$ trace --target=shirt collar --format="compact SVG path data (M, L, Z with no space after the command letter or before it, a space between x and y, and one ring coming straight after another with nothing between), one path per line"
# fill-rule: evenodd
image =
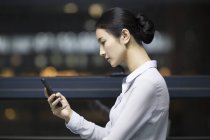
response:
M155 60L150 60L152 61L148 61L146 62L131 73L127 76L126 81L126 83L130 83L132 81L138 76L148 69L151 68L157 68L157 61Z

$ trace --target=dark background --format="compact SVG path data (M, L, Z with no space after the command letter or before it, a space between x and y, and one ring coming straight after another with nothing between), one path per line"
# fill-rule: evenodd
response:
M157 31L165 34L172 40L173 44L161 49L159 52L153 51L149 53L152 59L158 60L158 68L163 76L182 76L189 75L193 76L210 74L210 16L210 0L127 0L123 1L119 0L104 0L100 1L90 0L0 0L0 76L4 77L19 76L59 76L110 75L115 69L111 68L108 63L98 56L98 49L94 52L89 53L85 51L70 52L66 53L58 50L56 44L52 44L53 49L48 49L38 52L33 50L37 46L31 46L31 50L24 53L17 52L12 48L17 45L10 43L19 37L34 37L41 33L48 33L56 35L62 32L72 32L76 35L82 32L94 32L94 29L86 29L84 25L87 20L96 21L98 17L91 17L88 13L88 9L90 5L96 3L101 4L104 10L115 6L126 8L130 10L134 13L142 12L153 20L156 26ZM73 134L66 129L63 121L53 116L49 109L46 100L28 99L0 99L0 136L68 136ZM170 109L170 119L171 119L169 136L210 136L210 117L209 98L183 98L171 100ZM108 118L108 114L99 109L95 104L96 99L69 99L73 108L86 118L99 124L104 126ZM75 3L78 8L78 12L74 14L70 14L64 13L64 6L68 3ZM99 100L110 108L115 101L115 99L103 99ZM35 61L40 54L42 58L38 63L45 60L47 62L41 66L36 66ZM7 44L6 48L1 46L1 42L6 38ZM71 60L70 65L64 62L69 55ZM54 57L59 58L59 62L55 63L50 59ZM163 52L167 47L171 47L170 51ZM45 73L43 71L50 67L51 69Z
M146 14L155 23L157 31L167 34L173 41L173 46L171 50L166 53L162 52L154 52L150 53L151 58L159 61L159 68L165 67L170 71L170 75L208 75L210 72L210 65L209 61L210 53L209 45L210 35L210 2L206 0L136 0L122 1L118 0L98 1L90 0L86 1L56 0L0 0L0 36L6 36L10 43L15 37L26 36L35 36L40 33L47 33L49 32L55 35L61 32L73 32L77 34L85 31L94 33L94 29L87 30L84 25L87 20L97 21L97 17L92 17L88 14L88 10L91 4L98 3L105 10L115 6L126 8L136 14L140 12ZM46 50L42 52L29 51L23 54L15 52L10 49L6 53L0 51L0 71L4 77L5 68L6 68L12 71L13 75L18 76L26 75L28 76L39 75L39 72L48 66L52 66L58 70L75 70L81 74L80 72L91 74L105 74L109 72L111 68L104 60L98 57L98 50L91 54L78 52L75 54L74 52L65 54L62 52L57 51L56 43L53 47L55 48L50 51ZM36 57L39 53L44 54L48 60L55 53L61 57L71 56L77 60L82 57L86 60L84 66L74 65L67 67L66 64L61 61L59 65L55 65L49 62L44 66L38 67L33 64ZM64 6L69 3L77 4L78 12L74 14L68 14L64 12ZM18 57L21 62L17 63L10 60ZM100 65L93 63L94 59L100 59ZM171 46L165 46L162 50L166 49ZM36 48L36 46L32 46L32 48Z

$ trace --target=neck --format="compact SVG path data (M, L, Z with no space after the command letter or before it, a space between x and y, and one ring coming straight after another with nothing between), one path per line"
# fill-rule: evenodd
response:
M133 44L135 45L130 45L127 50L126 59L126 61L129 71L132 72L136 69L142 65L146 62L151 60L143 47L143 46L138 45L140 44Z

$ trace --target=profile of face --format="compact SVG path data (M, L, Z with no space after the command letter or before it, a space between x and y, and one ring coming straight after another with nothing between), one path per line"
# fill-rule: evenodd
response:
M106 29L97 28L96 31L96 37L99 43L100 47L100 55L106 59L111 65L113 67L115 67L125 62L126 54L126 48L122 39L121 38L117 38L110 33L105 30Z

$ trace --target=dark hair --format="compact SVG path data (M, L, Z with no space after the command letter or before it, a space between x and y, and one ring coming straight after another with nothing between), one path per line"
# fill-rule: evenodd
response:
M151 20L150 20L145 16L141 14L137 15L136 17L129 11L128 10L116 7L111 9L110 9L102 14L102 15L97 22L95 26L97 28L101 28L106 30L111 33L116 37L120 37L122 29L125 28L129 30L129 31L133 36L136 41L141 44L142 41L147 44L148 44L153 40L155 29L154 25Z

